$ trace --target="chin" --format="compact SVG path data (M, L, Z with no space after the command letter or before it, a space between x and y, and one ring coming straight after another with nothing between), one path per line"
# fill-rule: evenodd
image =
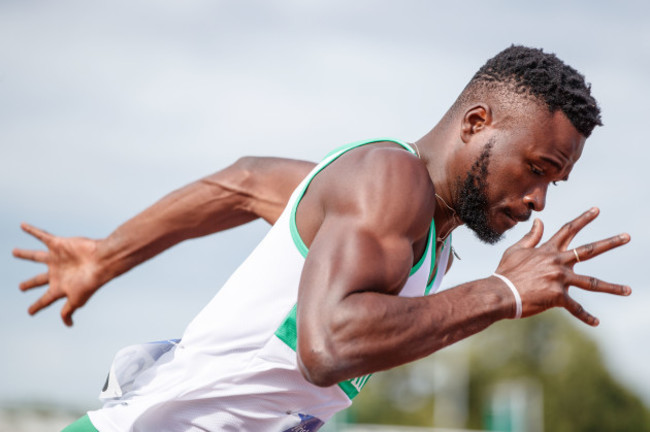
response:
M503 209L495 209L489 216L487 221L488 225L488 229L498 235L503 235L503 234L517 225L518 221L511 216L507 210Z
M492 245L497 243L503 239L503 235L505 230L501 231L491 225L487 224L479 226L472 226L468 224L468 228L470 228L481 242Z
M480 210L478 211L461 213L461 220L469 229L473 231L477 238L482 242L488 244L494 244L500 241L503 237L503 233L515 223L514 219L510 218L502 211L495 210L491 211Z

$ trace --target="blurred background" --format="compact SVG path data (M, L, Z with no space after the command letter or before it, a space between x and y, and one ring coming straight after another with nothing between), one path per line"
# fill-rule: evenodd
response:
M374 376L353 407L328 425L329 430L381 430L356 423L499 431L650 431L650 345L648 341L650 295L645 258L650 237L645 218L650 210L647 172L648 146L643 134L650 89L646 75L650 65L650 4L641 1L447 2L407 0L397 1L111 1L0 1L0 250L6 254L0 261L0 340L0 430L56 430L85 411L100 406L97 397L115 352L124 345L176 337L262 237L268 228L262 221L211 237L186 242L106 285L75 317L75 326L69 330L59 320L59 303L31 318L25 310L41 293L20 293L18 283L44 270L40 266L11 258L12 247L39 248L39 244L18 229L23 220L59 235L100 238L168 192L230 164L242 155L269 155L318 160L332 148L348 142L385 135L416 141L437 122L477 69L491 56L513 43L545 48L584 73L601 105L605 127L596 129L568 182L550 190L543 218L547 238L565 222L591 206L599 205L602 215L578 236L575 245L627 231L633 236L630 245L577 266L579 271L632 286L634 293L628 298L571 291L586 309L601 319L601 326L591 329L561 309L518 322L506 321L417 363ZM531 227L529 222L514 230L496 247L483 246L464 228L454 232L455 247L460 256L442 285L448 287L493 273L503 250Z

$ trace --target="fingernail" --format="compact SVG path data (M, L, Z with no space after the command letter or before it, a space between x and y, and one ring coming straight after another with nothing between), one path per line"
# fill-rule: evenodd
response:
M630 240L630 238L629 234L623 234L619 235L620 240L621 240L626 242Z
M598 212L598 208L596 207L592 207L589 211L590 214L596 214Z

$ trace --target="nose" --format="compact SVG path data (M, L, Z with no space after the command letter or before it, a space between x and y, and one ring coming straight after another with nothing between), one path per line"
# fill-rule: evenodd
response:
M546 197L547 189L548 185L538 185L529 191L524 197L524 202L529 209L533 211L542 211L545 207L546 201Z

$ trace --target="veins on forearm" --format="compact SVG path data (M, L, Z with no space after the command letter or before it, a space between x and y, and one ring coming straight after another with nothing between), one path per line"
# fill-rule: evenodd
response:
M120 226L98 245L98 258L106 270L108 280L125 272L170 247L184 240L210 234L255 219L245 206L246 196L233 188L229 188L224 184L202 179L169 194Z
M328 345L333 347L331 353L335 359L331 363L343 366L337 375L347 378L390 368L424 357L483 330L495 322L506 317L509 307L500 294L470 283L428 297L407 299L398 297L382 298L380 294L373 294L374 300L362 300L366 307L351 305L350 314L339 315L336 320L340 324L333 326L330 334L333 340Z

